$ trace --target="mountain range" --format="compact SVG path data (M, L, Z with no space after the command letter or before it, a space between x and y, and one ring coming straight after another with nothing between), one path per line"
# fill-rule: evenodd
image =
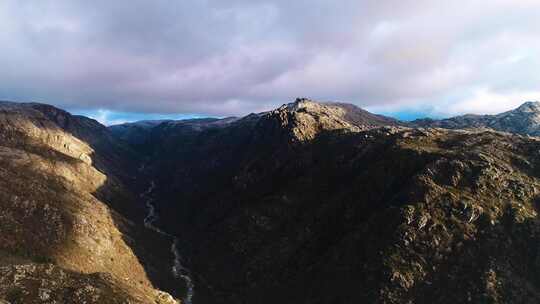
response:
M418 127L435 127L451 129L478 128L488 128L500 131L525 135L537 136L540 135L540 102L529 102L524 103L516 109L495 115L474 115L470 114L441 120L424 119L413 121L411 125Z
M528 102L514 110L496 115L468 115L447 119L404 122L368 112L352 105L299 99L276 109L239 118L149 121L106 127L94 120L44 104L0 102L0 303L290 303L532 303L540 301L540 223L537 215L540 186L540 103Z

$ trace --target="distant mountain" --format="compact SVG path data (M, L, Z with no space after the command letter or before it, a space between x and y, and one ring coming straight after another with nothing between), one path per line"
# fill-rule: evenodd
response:
M133 145L143 144L145 140L151 132L152 128L162 123L170 121L168 120L151 120L149 121L141 121L130 123L126 123L117 125L109 126L109 129L114 136L120 139Z
M219 127L239 119L235 117L228 117L226 118L201 118L177 120L166 119L164 120L145 120L114 125L107 127L110 133L114 135L117 139L121 139L121 141L136 145L142 144L150 135L153 129L158 127L163 128L188 128L194 130L194 131L208 128Z
M436 127L452 129L488 128L500 131L525 135L540 136L540 102L526 102L516 109L495 115L466 115L440 120L423 119L414 121L411 124L418 127Z

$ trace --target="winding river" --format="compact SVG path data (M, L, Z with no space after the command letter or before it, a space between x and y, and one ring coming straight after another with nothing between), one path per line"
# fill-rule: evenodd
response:
M182 280L185 282L187 290L186 296L183 300L183 303L188 304L192 304L192 300L194 295L194 283L190 272L182 263L182 256L181 256L178 248L179 244L179 239L155 226L154 224L159 218L156 213L156 209L154 203L154 199L152 198L152 194L156 186L153 180L146 191L139 196L145 200L145 204L148 212L144 220L144 225L145 227L171 239L172 240L171 251L174 256L174 260L171 271L174 277Z

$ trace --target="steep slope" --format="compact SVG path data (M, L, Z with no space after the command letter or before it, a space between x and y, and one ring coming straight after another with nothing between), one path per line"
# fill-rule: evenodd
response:
M354 105L345 103L325 103L328 105L340 108L345 112L343 119L347 120L353 124L359 126L395 126L404 125L404 123L392 118L381 115L374 114L360 108Z
M540 184L540 143L534 139L489 131L456 131L436 129L419 130L397 127L378 127L374 124L354 123L343 114L342 108L303 100L298 100L273 111L251 115L222 127L177 134L174 141L156 134L151 138L153 149L148 167L156 183L156 206L164 229L177 235L181 243L179 247L196 280L195 303L513 303L536 302L540 300L538 245L540 228L536 210Z
M127 206L136 202L134 195L114 173L124 169L110 163L124 154L119 150L109 153L102 141L102 136L107 136L105 127L101 128L87 118L79 119L50 106L34 104L20 104L1 102L0 107L0 206L0 299L4 298L12 303L40 303L54 300L78 303L124 303L128 301L136 303L173 303L171 297L155 289L140 258L134 251L131 238L139 239L136 224L109 206ZM96 165L111 168L111 172L97 170ZM94 148L104 149L102 153Z
M452 129L488 128L500 131L525 135L537 136L540 135L540 102L526 102L516 109L495 115L471 115L471 114L440 120L422 119L411 122L413 126L424 127L436 127Z

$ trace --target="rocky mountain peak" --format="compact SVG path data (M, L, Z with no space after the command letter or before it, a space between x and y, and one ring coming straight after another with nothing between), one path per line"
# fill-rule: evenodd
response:
M294 102L281 106L287 109L292 111L307 110L307 111L312 110L320 110L322 105L322 103L314 101L310 99L306 98L297 98Z
M369 129L382 126L395 126L403 124L394 119L380 115L373 114L352 104L333 102L320 102L305 98L297 98L293 103L285 104L276 110L269 112L270 116L278 117L281 122L281 126L292 125L292 132L296 138L301 141L312 138L322 131L335 130L358 131Z
M337 115L341 117L345 115L345 110L327 103L320 102L316 101L306 98L297 98L294 102L282 105L282 106L271 112L279 112L302 113L315 114Z
M358 131L359 128L345 119L346 112L343 108L317 102L304 98L297 98L294 103L285 104L275 110L269 112L261 117L263 123L268 122L272 124L277 123L279 130L283 130L289 135L291 140L302 142L313 139L318 134L323 131L334 130L339 130Z
M527 101L517 108L515 111L520 112L525 112L529 113L531 112L540 113L540 102L538 101Z
M517 108L509 111L494 115L476 115L468 114L441 120L433 120L425 119L412 122L411 125L418 127L437 127L451 129L489 128L494 130L525 135L536 136L540 136L540 102L536 101L527 101Z

